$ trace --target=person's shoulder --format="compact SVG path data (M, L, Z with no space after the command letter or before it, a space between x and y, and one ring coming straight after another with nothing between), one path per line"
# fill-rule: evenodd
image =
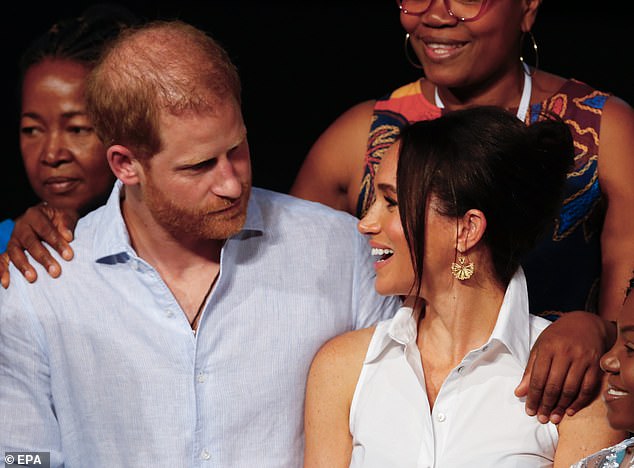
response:
M421 84L422 86L422 82L419 78L417 80L400 86L388 94L384 96L381 100L393 99L397 98L401 98L409 96L417 96L421 95L422 91Z
M529 314L529 320L530 332L531 340L534 341L541 332L549 326L553 322L545 318L538 316L534 314Z
M544 101L559 96L567 96L572 98L585 97L590 97L594 94L602 95L605 99L610 94L599 90L585 82L575 78L565 78L561 76L541 70L537 70L533 77L533 90L536 101Z
M105 205L95 209L81 217L78 221L75 230L73 240L70 244L74 251L81 250L90 251L94 246L97 238L107 235L106 230L112 227L116 220L110 216L106 206Z
M315 356L313 363L313 367L317 372L325 370L331 374L350 374L352 369L361 368L376 328L376 325L371 327L350 331L334 337L323 344Z
M612 95L607 100L603 109L603 122L609 122L603 125L622 125L629 126L627 131L631 131L632 125L634 121L634 110L631 105L619 97Z
M273 213L281 217L297 220L303 220L309 224L316 223L339 224L339 223L356 225L357 218L346 212L332 208L320 203L306 200L290 195L261 188L253 187L252 194L257 204L268 213Z

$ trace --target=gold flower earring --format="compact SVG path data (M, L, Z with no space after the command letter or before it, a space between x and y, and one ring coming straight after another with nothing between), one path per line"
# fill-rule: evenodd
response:
M457 263L452 261L451 270L452 276L457 279L462 281L469 279L473 276L475 269L473 262L468 261L468 259L459 252L457 252Z

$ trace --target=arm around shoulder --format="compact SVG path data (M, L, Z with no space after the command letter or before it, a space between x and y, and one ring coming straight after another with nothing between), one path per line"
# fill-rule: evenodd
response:
M331 339L320 349L313 361L308 376L305 406L305 468L333 468L349 466L352 450L352 438L349 428L349 418L350 406L366 353L374 328L368 328L347 333Z
M602 271L599 310L601 317L613 320L625 297L625 291L634 268L634 218L630 215L634 200L634 185L631 181L634 170L634 111L630 105L615 97L610 97L604 107L601 122L599 156L599 182L607 203L607 210L601 236L602 264Z
M355 209L356 200L363 170L363 165L374 105L374 101L366 101L349 109L334 121L320 136L311 148L298 173L290 192L294 196L323 203L336 209L344 210L352 213Z

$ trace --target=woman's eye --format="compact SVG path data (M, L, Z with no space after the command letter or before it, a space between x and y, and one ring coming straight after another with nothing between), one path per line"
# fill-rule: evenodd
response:
M39 130L39 128L35 126L24 126L26 127L22 127L21 126L20 133L27 136L31 136L36 134Z
M398 202L394 199L390 197L386 196L384 196L384 199L388 207L393 207L398 206Z

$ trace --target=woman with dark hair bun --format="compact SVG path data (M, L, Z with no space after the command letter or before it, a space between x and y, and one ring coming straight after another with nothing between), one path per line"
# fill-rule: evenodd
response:
M115 178L108 166L104 148L95 133L85 111L84 94L84 81L107 43L123 29L136 23L134 15L124 7L113 4L96 4L86 9L80 16L62 20L56 23L46 32L35 39L23 54L20 61L20 150L29 181L36 195L49 207L70 209L83 215L103 203L110 192ZM12 219L0 223L0 253L4 251L14 225Z
M478 107L449 113L437 119L415 123L404 128L394 146L386 153L375 179L376 198L359 224L359 230L369 237L376 270L376 289L381 294L406 296L405 305L390 319L370 328L344 334L328 342L315 357L309 376L306 399L306 467L413 467L426 466L565 467L596 450L622 440L624 434L609 428L599 400L571 417L565 416L560 424L543 423L525 413L523 400L512 394L525 369L531 346L550 322L529 313L526 281L520 262L555 217L561 201L566 174L573 162L573 143L568 127L559 119L548 119L528 127L513 115L497 107Z

